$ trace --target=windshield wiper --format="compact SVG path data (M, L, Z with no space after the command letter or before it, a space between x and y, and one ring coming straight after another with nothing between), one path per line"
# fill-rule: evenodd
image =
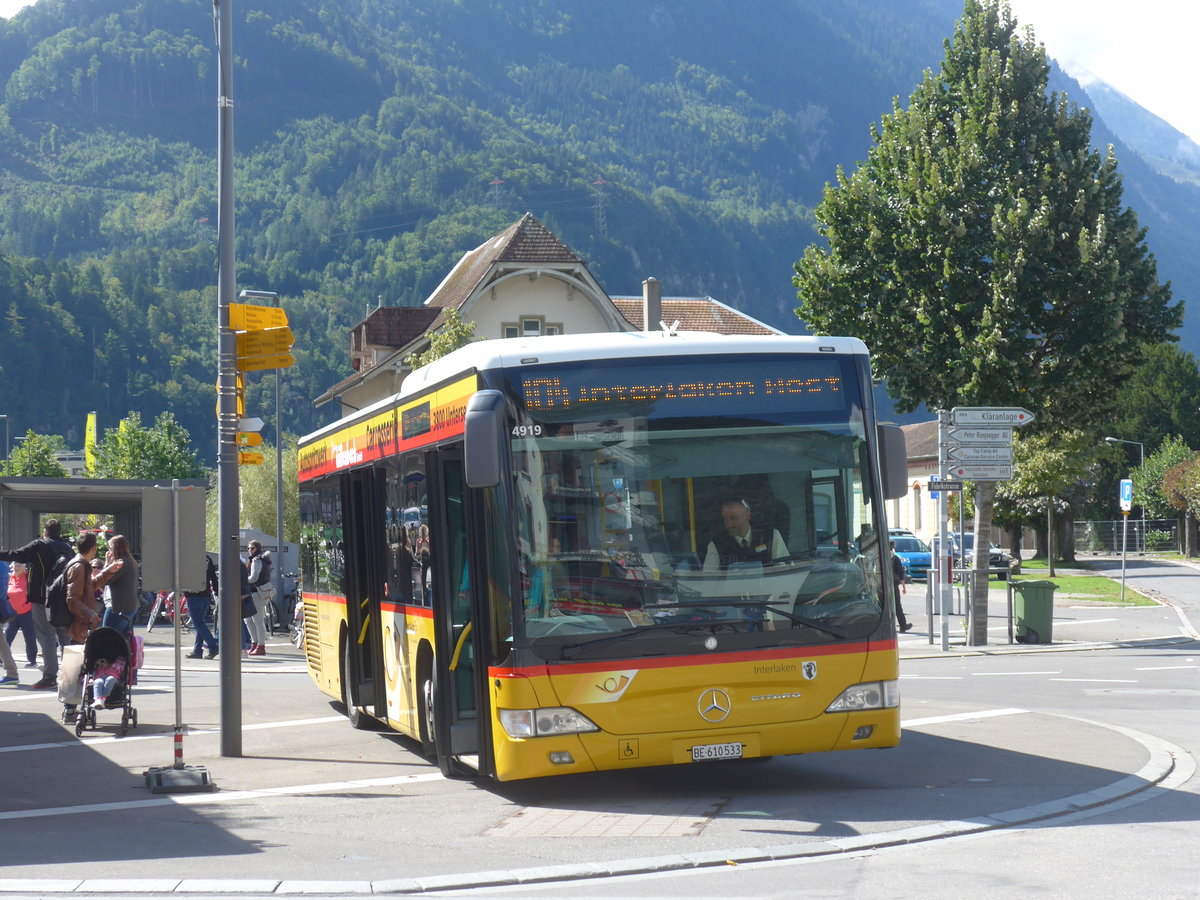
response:
M815 620L800 616L777 605L762 601L748 600L729 600L722 605L738 607L753 607L771 611L785 618L794 623L800 624L826 633L836 638L843 640L847 638L847 634Z
M713 634L734 626L732 622L708 622L704 623L657 623L635 627L621 632L562 646L559 650L560 659L569 659L579 655L586 649L618 642L649 631L666 630L673 630L682 635L699 631L707 631Z

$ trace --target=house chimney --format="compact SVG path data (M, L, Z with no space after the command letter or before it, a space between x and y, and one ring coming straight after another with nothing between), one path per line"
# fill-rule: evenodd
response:
M643 281L643 331L648 332L658 329L662 316L661 283L652 276Z

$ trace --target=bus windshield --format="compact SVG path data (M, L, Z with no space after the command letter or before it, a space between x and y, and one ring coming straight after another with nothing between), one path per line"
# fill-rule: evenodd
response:
M876 630L884 607L859 377L852 357L810 357L694 358L522 370L509 374L508 388L517 408L512 444L523 603L514 620L514 639L548 662L695 654L861 640Z

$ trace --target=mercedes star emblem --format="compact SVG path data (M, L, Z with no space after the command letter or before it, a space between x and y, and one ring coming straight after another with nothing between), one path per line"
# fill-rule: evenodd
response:
M701 694L698 701L698 711L702 718L711 723L718 723L726 719L731 712L732 704L729 694L721 689L708 689Z

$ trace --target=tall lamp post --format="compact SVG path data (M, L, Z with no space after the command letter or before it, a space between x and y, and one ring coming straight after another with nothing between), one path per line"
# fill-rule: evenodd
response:
M279 605L283 600L282 571L284 553L283 522L283 501L280 402L281 393L280 389L282 370L277 368L275 372L275 438L276 460L276 530L277 554L273 568L273 580L274 594L277 612L281 609ZM242 290L239 295L239 299L248 300L269 300L277 307L281 304L277 292L246 290Z
M1109 443L1122 443L1135 445L1139 447L1140 455L1140 468L1144 468L1144 445L1142 442L1120 439L1113 437L1105 437L1104 440ZM1141 512L1141 526L1142 548L1141 555L1145 555L1146 543L1145 507L1144 502L1140 504Z

